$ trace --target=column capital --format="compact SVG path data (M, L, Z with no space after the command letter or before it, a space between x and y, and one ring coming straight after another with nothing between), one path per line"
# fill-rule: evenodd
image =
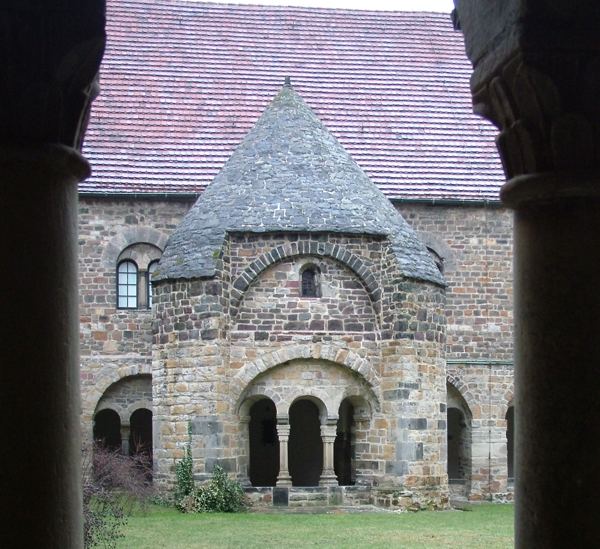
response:
M578 2L542 2L530 0L512 0L504 2L483 2L479 0L456 0L458 25L464 32L467 53L475 68L471 81L474 111L493 122L500 131L497 144L507 179L519 176L552 172L587 173L600 173L600 108L597 99L600 95L600 42L597 31L600 24L600 11L596 2L585 0Z
M90 176L90 166L86 159L75 149L59 144L24 144L20 146L4 146L0 145L0 168L7 183L18 183L19 178L34 178L39 177L44 184L48 184L54 180L79 182Z
M321 435L324 442L327 440L331 439L331 442L335 441L335 439L337 435L337 429L336 425L321 425Z
M105 45L105 0L83 0L76 2L66 2L58 0L34 0L27 2L20 0L5 0L2 8L3 32L0 38L0 49L4 70L3 84L0 95L3 107L0 117L0 141L3 145L54 143L80 149L87 124L91 102L99 94L98 73Z

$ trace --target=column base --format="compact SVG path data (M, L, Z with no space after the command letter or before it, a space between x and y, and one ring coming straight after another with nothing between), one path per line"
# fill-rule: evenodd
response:
M291 487L292 485L292 479L289 473L285 472L284 473L279 475L276 482L276 487Z
M319 482L319 486L337 486L339 485L337 477L334 471L324 471L321 476Z

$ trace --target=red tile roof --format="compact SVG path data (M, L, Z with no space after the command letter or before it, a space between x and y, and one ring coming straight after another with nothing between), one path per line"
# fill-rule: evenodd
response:
M80 192L133 193L199 192L210 182L280 88L286 75L292 76L292 84L363 169L389 198L423 199L496 200L504 178L494 143L495 128L472 113L468 83L471 69L464 53L462 35L454 31L448 14L355 11L351 10L212 4L178 0L108 0L108 44L101 72L101 94L95 102L83 152L94 167L92 177L80 185Z

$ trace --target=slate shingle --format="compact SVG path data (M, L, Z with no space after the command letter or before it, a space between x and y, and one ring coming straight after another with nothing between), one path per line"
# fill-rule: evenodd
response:
M215 275L216 261L227 232L275 233L280 232L309 233L329 232L351 234L383 235L389 238L401 271L407 277L443 284L443 279L426 249L406 222L294 90L289 86L284 86L189 212L169 239L159 265L153 276L154 280L206 277ZM274 262L281 258L276 248L272 253Z

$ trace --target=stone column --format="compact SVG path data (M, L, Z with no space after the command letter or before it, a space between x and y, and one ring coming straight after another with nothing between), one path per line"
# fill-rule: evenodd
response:
M515 353L515 431L516 465L515 494L517 508L516 531L518 546L526 548L592 547L600 545L600 523L596 507L600 481L599 462L600 418L600 358L599 331L600 291L596 274L600 272L600 254L595 252L600 234L600 174L586 181L566 172L560 176L544 174L513 180L504 193L504 199L515 207ZM535 189L536 199L521 203L519 195ZM582 195L569 197L560 194L569 190Z
M77 255L77 183L89 175L89 166L77 151L81 148L91 102L97 93L96 78L104 49L105 1L66 2L55 0L25 4L19 0L5 0L2 4L2 35L0 42L3 75L0 97L0 229L3 238L0 283L2 295L0 362L0 413L2 489L0 547L78 548L83 546L81 476L80 397L79 393Z
M336 423L331 424L329 423L325 425L321 425L321 436L323 443L323 468L319 483L322 486L337 486L338 484L334 469L334 444L336 437Z
M471 82L475 110L493 121L499 129L497 144L508 181L500 194L505 204L514 209L515 370L515 451L516 547L525 549L600 546L600 526L596 502L600 486L600 374L599 319L600 302L598 241L600 237L600 49L600 11L595 1L551 2L524 0L490 3L477 0L456 0L459 24L464 31L467 52L475 66Z
M243 446L243 450L245 454L245 464L238 472L238 481L244 486L250 486L251 484L249 475L250 461L249 432L249 424L252 417L248 415L244 415L239 418L240 437L240 441Z
M120 432L121 436L121 450L122 454L126 456L129 455L130 447L129 439L130 437L130 425L122 424Z
M277 423L277 432L279 441L280 461L280 465L279 474L277 478L276 486L292 486L292 479L289 473L288 466L288 444L290 432L290 427L288 419L286 418L284 423Z
M78 340L77 245L77 182L88 174L88 165L78 153L66 147L53 146L0 148L0 204L3 208L0 224L4 236L2 280L3 296L2 331L4 342L0 347L2 446L2 468L4 472L2 514L8 527L0 535L0 546L79 547L82 539L80 473L81 456Z

